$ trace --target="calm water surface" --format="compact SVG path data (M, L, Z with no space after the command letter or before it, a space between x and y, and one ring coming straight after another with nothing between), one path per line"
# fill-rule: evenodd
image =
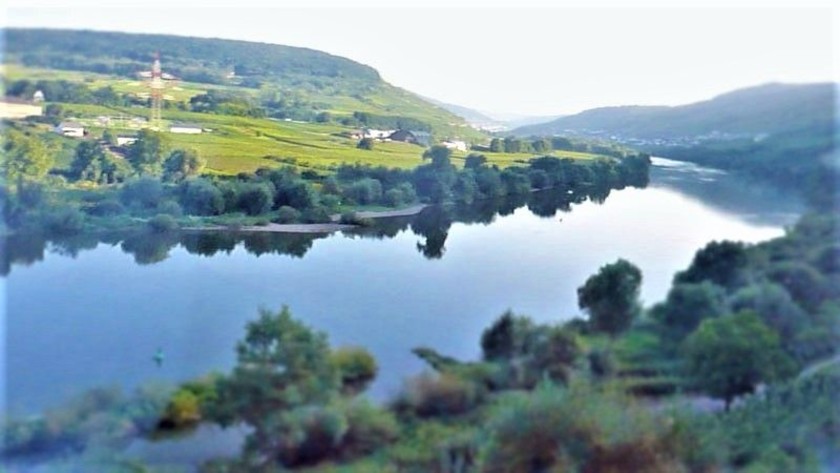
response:
M245 322L256 317L258 307L276 310L286 303L296 317L329 334L332 346L357 345L370 349L380 363L380 374L370 394L384 400L397 392L403 379L424 367L410 352L413 347L428 346L455 357L476 358L481 331L508 307L540 321L558 321L579 315L575 289L602 265L623 257L639 265L644 275L642 298L647 306L663 298L674 272L687 266L696 250L712 240L731 239L755 242L781 235L801 211L801 205L793 196L719 172L673 161L656 160L648 188L613 191L601 205L587 200L549 218L537 217L524 206L487 224L452 223L447 232L441 258L427 259L417 247L426 240L405 227L392 238L374 239L338 234L315 240L303 257L280 254L255 254L242 244L206 257L175 244L161 262L141 265L117 243L99 243L72 254L49 246L40 260L27 265L15 264L3 280L6 302L3 329L5 372L5 410L15 415L39 412L91 387L119 385L128 388L152 381L180 381L233 366L235 342L243 336ZM151 359L159 346L167 356L160 368Z

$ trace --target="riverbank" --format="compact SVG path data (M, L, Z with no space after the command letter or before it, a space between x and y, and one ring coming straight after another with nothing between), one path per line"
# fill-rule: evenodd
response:
M341 214L333 214L330 222L320 223L299 223L289 224L269 223L265 225L254 225L232 226L214 225L206 226L186 227L182 230L195 231L229 231L252 232L287 233L312 234L320 234L353 229L359 225L340 223ZM411 216L420 214L429 204L418 204L413 206L402 209L379 211L360 211L354 213L358 218L369 219L378 219Z

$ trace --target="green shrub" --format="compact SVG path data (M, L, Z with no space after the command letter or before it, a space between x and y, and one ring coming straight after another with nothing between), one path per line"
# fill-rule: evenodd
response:
M403 192L396 188L392 188L385 192L383 196L383 201L387 206L392 207L398 207L403 204Z
M132 180L125 183L120 192L120 197L124 204L142 209L148 209L155 208L163 196L163 186L159 180L149 177L143 177L141 178Z
M178 228L178 223L173 216L165 214L158 214L148 220L147 225L152 232L159 233L165 233L173 231Z
M191 178L180 184L177 192L180 203L187 212L192 215L217 215L223 212L225 208L225 199L221 189L220 189L209 180L197 178Z
M92 215L104 217L120 215L125 212L124 206L118 201L114 199L106 199L96 203L87 211Z
M278 438L277 457L284 466L291 466L309 465L317 463L336 454L345 435L349 429L347 419L341 411L331 406L303 406L281 415L280 423L285 424L285 429L288 434Z
M47 232L54 235L70 235L78 233L82 231L84 227L84 216L76 207L60 207L49 211L43 216L44 227Z
M346 458L366 455L396 440L399 435L399 426L395 417L391 412L374 406L365 400L359 400L350 403L343 409L347 420L348 428L341 444L342 457Z
M174 427L181 427L194 424L201 420L201 415L199 398L191 391L184 389L179 389L172 397L166 409L164 416L167 421L171 422Z
M277 212L277 216L274 221L280 224L288 224L297 222L300 218L300 212L293 208L289 206L281 206Z
M264 184L248 183L250 184L243 184L238 193L237 203L237 207L248 215L259 215L267 212L271 209L274 199L273 193L269 186Z
M376 376L378 371L378 367L375 358L366 349L359 347L344 347L333 351L330 356L332 362L339 372L342 384L342 388L345 392L356 393L363 391Z
M155 210L157 214L169 215L173 217L181 217L183 213L182 207L176 202L172 200L165 200L160 202Z
M349 225L354 225L366 227L374 225L373 219L359 216L357 212L346 212L340 216L339 223Z
M668 425L645 409L632 403L630 399L614 393L596 390L582 383L563 390L548 384L531 393L510 395L501 401L486 427L487 438L482 447L482 471L493 472L556 471L612 472L638 471L664 473L684 470L681 463L665 441L668 437Z
M397 401L396 406L398 410L410 412L421 417L449 416L463 414L478 406L482 399L481 390L474 383L446 373L438 375L428 373L424 373L408 380L403 392Z
M318 206L310 208L303 211L300 218L304 223L327 223L331 222L331 217L327 209L322 206Z
M368 150L373 150L375 145L375 141L371 138L363 138L358 142L356 147L359 149Z

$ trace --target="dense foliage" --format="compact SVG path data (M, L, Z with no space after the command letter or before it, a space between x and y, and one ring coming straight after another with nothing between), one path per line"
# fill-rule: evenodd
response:
M4 43L6 54L27 65L57 69L83 70L131 76L136 72L148 70L153 59L153 51L165 51L167 63L174 74L186 80L197 82L222 83L229 72L259 81L267 78L304 80L315 82L320 79L327 81L338 78L357 81L361 84L376 84L380 77L374 69L343 58L309 49L240 41L159 35L146 35L85 31L7 28L4 32L6 37Z
M237 363L232 372L191 381L148 403L113 401L93 392L88 399L103 399L44 419L21 420L8 424L4 455L24 456L48 451L67 441L82 453L96 445L120 446L137 433L187 431L203 423L246 423L250 433L239 458L212 461L202 466L204 472L284 471L288 469L317 472L368 471L452 472L591 471L713 472L818 471L820 463L832 462L840 432L836 406L839 382L836 353L840 334L840 268L836 246L838 223L836 216L809 215L780 238L752 246L716 242L699 251L690 267L678 275L666 300L632 319L623 331L599 334L594 319L542 324L508 310L491 324L480 337L481 360L461 361L424 347L413 350L432 370L413 377L390 403L379 408L355 397L376 377L377 361L362 348L330 348L325 336L294 319L286 307L277 313L266 311L246 326L246 335L237 346ZM629 261L605 266L589 279L629 285L609 307L636 309L639 272ZM653 386L667 381L695 394L662 401ZM709 410L707 399L694 408L699 393L722 399L726 405ZM114 426L94 437L92 426ZM733 253L740 256L735 266L723 264ZM208 243L197 240L188 245L198 251ZM610 290L598 297L616 297Z

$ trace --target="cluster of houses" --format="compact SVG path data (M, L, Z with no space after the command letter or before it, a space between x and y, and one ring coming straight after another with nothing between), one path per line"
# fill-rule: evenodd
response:
M416 130L386 130L365 128L348 133L350 138L359 140L365 138L381 141L392 141L410 143L426 147L432 145L432 135L428 132ZM0 98L0 119L20 119L43 115L44 94L40 90L35 92L31 100L25 100L13 97L6 97ZM76 121L64 121L54 128L55 132L64 136L74 138L84 138L88 132L83 124ZM146 120L138 117L127 119L99 116L96 121L100 126L109 127L113 121L131 120L124 124L131 128L142 128L147 124ZM169 132L179 134L200 134L206 131L201 125L190 123L173 123L169 128ZM458 140L446 140L439 144L453 150L466 151L470 148L466 142ZM121 146L129 144L134 141L134 136L117 136L117 145Z
M358 140L367 138L379 141L391 141L402 142L420 145L425 147L433 144L431 134L425 131L409 130L383 130L366 128L348 133L349 138ZM442 145L453 150L466 151L470 148L466 142L458 140L447 140L440 143Z

